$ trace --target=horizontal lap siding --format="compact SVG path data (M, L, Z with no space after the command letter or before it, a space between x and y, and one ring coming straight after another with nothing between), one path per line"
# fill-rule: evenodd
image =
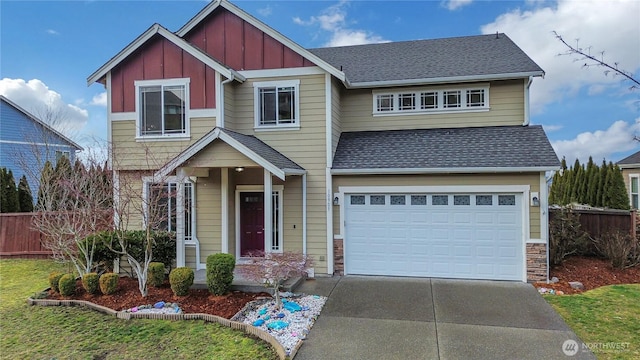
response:
M527 174L507 174L503 175L495 174L444 175L390 175L368 176L333 176L334 192L338 192L340 186L463 186L486 185L530 185L530 192L540 192L540 173L529 173ZM530 231L530 239L540 239L540 207L530 207L529 211ZM334 234L340 234L340 229L339 206L333 206ZM526 198L522 201L528 201Z
M196 184L196 207L197 237L200 242L201 256L201 262L206 263L207 256L212 254L221 252L221 198L220 169L210 169L209 178L198 178Z
M247 80L244 84L234 85L234 120L231 129L245 134L254 135L307 170L307 178L308 254L315 257L316 272L326 272L327 261L319 262L319 256L326 256L326 212L325 193L326 143L325 138L326 130L325 75L320 75L260 79L256 81L267 81L300 79L300 130L284 131L254 131L254 123L253 80ZM284 242L285 249L302 249L301 180L296 176L288 176L284 184L285 237ZM297 229L292 229L295 223Z
M239 166L246 167L257 167L257 164L227 144L217 139L214 143L209 145L190 160L189 160L183 165L191 167L225 167L234 168Z
M173 141L153 141L139 142L135 140L136 128L136 120L112 121L112 142L114 145L114 167L117 169L157 169L191 145L215 127L215 118L191 118L191 136L190 140Z
M373 116L373 96L371 90L342 90L342 108L341 117L342 131L349 132L355 131L382 130L459 127L521 125L524 120L524 81L496 81L490 83L489 94L489 100L490 110L479 112L460 112L444 114L430 114L408 115ZM454 87L443 85L441 86L428 87L430 89L445 89ZM427 87L412 87L403 89L410 91L423 89ZM396 92L400 90L395 88L388 91ZM473 82L467 87L474 87ZM459 84L454 88L460 88Z

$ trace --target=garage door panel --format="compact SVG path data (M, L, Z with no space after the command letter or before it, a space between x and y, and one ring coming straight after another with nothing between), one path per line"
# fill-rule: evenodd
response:
M365 200L358 198L355 202L364 202L364 205L352 205L347 199L345 211L345 269L348 274L358 274L493 279L522 280L523 258L521 195L482 194L460 195L424 195L364 194Z

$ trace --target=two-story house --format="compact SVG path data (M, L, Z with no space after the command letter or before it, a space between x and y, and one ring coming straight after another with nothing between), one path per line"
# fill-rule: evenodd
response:
M233 253L239 260L250 251L300 251L315 258L315 274L358 274L536 281L547 277L547 192L544 173L560 166L542 127L529 125L529 90L533 78L543 76L544 71L504 34L307 50L226 0L212 2L174 33L156 23L90 76L87 84L98 82L107 87L109 135L114 147L116 178L130 171L153 170L140 186L140 192L159 179L176 192L168 227L177 232L177 265L202 269L209 253ZM161 160L159 166L149 166L148 154Z
M76 157L76 152L82 150L81 146L14 102L4 96L0 95L0 167L5 167L13 172L16 182L24 175L26 176L35 202L37 197L41 171L46 161L50 161L54 167L59 157L66 156L73 163Z

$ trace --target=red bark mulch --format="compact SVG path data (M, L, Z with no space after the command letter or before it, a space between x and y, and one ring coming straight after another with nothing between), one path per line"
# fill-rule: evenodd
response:
M573 294L597 288L605 285L622 284L635 284L640 283L640 266L621 270L612 268L609 262L603 259L588 257L570 257L561 265L551 269L550 274L550 278L557 277L560 282L553 284L548 284L545 282L537 282L533 284L538 288L543 288L558 290L562 291L566 294ZM577 281L583 283L585 290L581 290L573 289L568 283L573 281Z
M148 294L146 298L142 297L138 289L138 280L127 277L120 277L118 284L118 289L113 295L88 294L84 289L80 280L77 281L76 294L71 297L64 297L50 290L48 298L57 300L66 299L84 300L119 311L125 310L142 305L153 304L160 301L177 303L184 313L200 313L211 314L230 319L249 302L263 297L272 298L269 293L249 293L234 291L222 296L215 296L209 293L207 289L191 289L188 295L183 297L175 296L167 281L161 288L148 287Z

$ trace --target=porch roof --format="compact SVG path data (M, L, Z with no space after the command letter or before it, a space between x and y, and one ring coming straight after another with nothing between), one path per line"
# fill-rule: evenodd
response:
M163 177L167 176L210 144L219 139L259 165L266 169L279 178L284 180L286 175L301 175L307 172L306 170L273 148L254 136L239 133L226 129L216 127L200 139L167 163L155 173L155 177Z

